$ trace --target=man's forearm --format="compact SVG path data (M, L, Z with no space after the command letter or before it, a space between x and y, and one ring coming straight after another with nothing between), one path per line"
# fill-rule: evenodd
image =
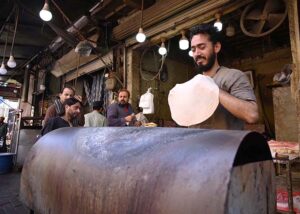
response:
M224 108L225 108L232 114L238 118L243 120L248 123L253 123L257 122L259 116L258 112L258 108L256 102L254 101L250 101L242 100L233 96L221 89L220 90L219 98L220 100L220 104L222 104Z

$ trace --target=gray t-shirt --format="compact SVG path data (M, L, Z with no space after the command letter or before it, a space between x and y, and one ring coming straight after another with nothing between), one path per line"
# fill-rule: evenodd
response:
M254 92L247 76L241 71L236 69L232 69L222 66L213 78L213 79L219 88L227 92L233 96L243 100L252 101L256 101L256 98ZM220 104L219 104L216 110L212 116L201 124L198 124L191 127L198 128L220 129L239 130L244 130L244 122L233 115L228 111Z

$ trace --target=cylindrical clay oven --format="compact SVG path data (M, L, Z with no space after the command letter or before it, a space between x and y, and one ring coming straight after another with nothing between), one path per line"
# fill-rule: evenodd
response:
M259 214L275 212L275 190L274 171L271 154L268 145L260 134L253 132L175 128L136 128L130 127L120 128L106 127L104 128L64 128L56 130L44 136L34 145L27 158L24 165L21 180L21 199L29 208L39 213L115 214L123 213L144 214L148 213L159 214L188 214L201 213L205 214L238 213L255 213Z

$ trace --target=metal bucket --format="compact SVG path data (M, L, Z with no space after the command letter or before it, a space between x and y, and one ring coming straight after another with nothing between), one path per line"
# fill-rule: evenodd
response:
M275 186L274 169L271 154L266 141L260 134L254 132L173 128L162 128L106 127L104 128L63 128L52 131L39 139L29 152L24 164L21 179L20 198L27 206L38 213L107 214L142 214L151 213L155 214L232 213L275 213Z
M13 166L13 161L14 153L0 153L0 174L2 174L10 172Z

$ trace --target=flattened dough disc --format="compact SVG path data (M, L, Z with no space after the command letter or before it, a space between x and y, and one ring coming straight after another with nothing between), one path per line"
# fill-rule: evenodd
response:
M199 74L192 79L184 83L180 84L176 84L175 87L170 90L168 97L168 101L171 112L171 116L176 123L182 126L189 126L197 124L202 122L206 120L213 114L217 107L219 103L219 88L215 83L212 78Z

